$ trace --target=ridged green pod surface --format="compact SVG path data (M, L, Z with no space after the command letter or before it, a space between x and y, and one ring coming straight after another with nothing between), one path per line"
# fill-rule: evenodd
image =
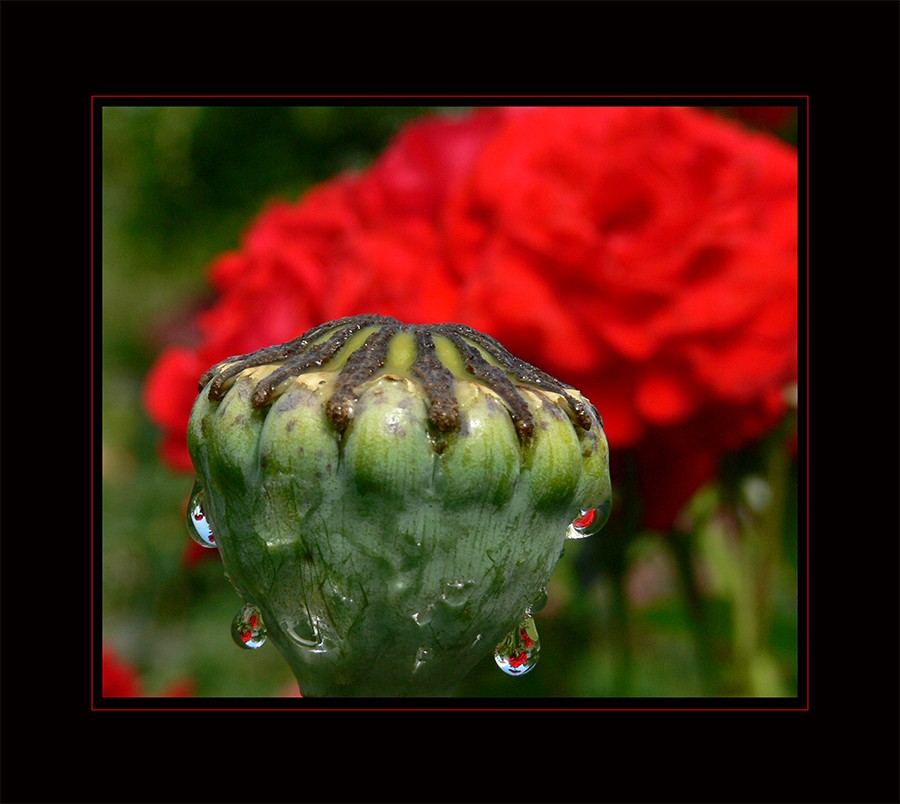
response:
M222 361L204 374L189 423L188 444L198 478L198 512L209 522L228 577L251 613L238 623L237 638L251 645L261 631L289 661L305 696L439 696L449 694L475 664L520 634L525 646L507 662L507 673L530 668L538 653L531 615L562 552L571 524L587 511L599 511L591 531L602 525L611 499L608 444L596 409L576 390L516 358L490 337L459 324L408 325L384 316L346 317L317 327L292 341Z

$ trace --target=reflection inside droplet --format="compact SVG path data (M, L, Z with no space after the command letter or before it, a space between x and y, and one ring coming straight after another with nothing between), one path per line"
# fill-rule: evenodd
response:
M569 525L566 535L566 539L581 539L595 534L600 531L609 519L611 505L611 501L607 500L595 509L582 510L579 516Z
M210 548L216 548L216 541L212 526L204 508L204 502L205 492L198 479L194 485L188 505L186 518L187 528L192 539L203 547Z
M525 675L536 666L539 657L540 645L538 634L533 618L530 614L526 614L516 628L496 647L494 657L498 667L506 673L515 676Z
M232 636L235 642L239 647L247 649L256 649L262 646L268 637L259 609L251 604L243 607L234 618L231 629Z

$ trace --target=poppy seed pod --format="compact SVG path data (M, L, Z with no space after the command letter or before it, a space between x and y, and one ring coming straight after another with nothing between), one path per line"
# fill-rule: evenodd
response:
M253 648L270 639L289 663L305 696L436 696L449 694L470 669L491 652L506 673L521 674L535 665L539 644L533 618L566 540L592 534L604 524L611 502L607 441L596 409L576 390L515 357L491 337L460 324L408 325L382 315L346 317L314 328L295 340L224 360L204 373L189 422L188 445L198 477L188 516L193 535L206 546L218 548L229 579L245 603L232 625L237 644Z

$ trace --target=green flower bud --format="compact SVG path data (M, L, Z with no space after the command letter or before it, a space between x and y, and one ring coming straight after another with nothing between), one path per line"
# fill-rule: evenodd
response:
M313 329L293 341L227 359L205 372L189 423L188 444L199 482L190 510L195 522L206 520L201 543L218 548L228 577L245 603L232 627L238 645L258 646L268 637L289 662L305 696L431 696L448 694L474 665L494 651L499 666L514 675L532 668L538 654L537 633L532 616L567 540L595 532L604 523L611 497L607 442L597 410L576 390L515 357L492 338L459 324L407 325L388 317L370 315L343 318Z

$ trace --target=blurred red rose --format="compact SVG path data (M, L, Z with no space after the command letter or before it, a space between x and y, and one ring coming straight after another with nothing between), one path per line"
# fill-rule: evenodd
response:
M516 354L587 393L603 415L617 468L616 451L632 450L639 465L646 525L665 528L692 493L714 475L719 456L748 444L773 427L786 410L781 389L797 377L797 158L793 147L711 113L689 108L570 107L483 110L457 119L427 119L406 128L368 172L342 176L315 189L296 204L274 203L252 226L238 251L221 257L210 270L218 301L198 317L201 344L164 353L145 386L148 411L167 435L162 454L172 466L187 469L186 425L200 373L224 357L290 339L315 324L345 315L374 311L414 322L461 321L495 336Z
M461 191L449 201L445 233L451 262L461 278L463 321L496 337L513 352L581 389L602 412L612 449L636 448L646 525L665 528L693 491L713 476L719 456L743 446L772 428L785 412L783 389L798 376L797 162L795 149L768 135L752 133L707 112L684 108L603 108L543 108L510 120L487 142Z
M143 688L138 671L129 663L116 653L112 647L104 645L102 651L102 697L192 697L194 693L194 685L190 680L184 679L176 681L169 685L161 692L153 696L148 695Z

